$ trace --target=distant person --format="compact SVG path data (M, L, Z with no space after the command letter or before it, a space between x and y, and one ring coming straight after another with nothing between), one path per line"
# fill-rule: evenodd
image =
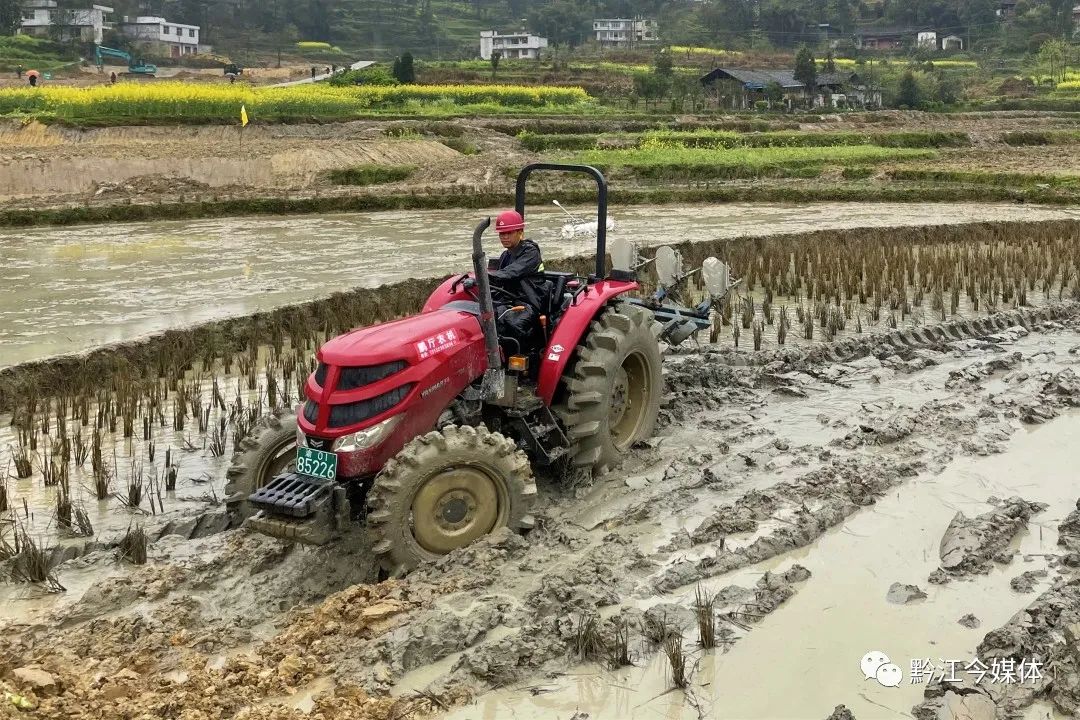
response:
M229 74L230 84L234 84L236 79L236 75L234 74Z
M37 86L37 75L30 75L29 78L29 84L32 88Z
M335 64L331 66L331 72L332 74L336 74L337 70L336 64Z
M115 71L112 71L110 75L110 83L115 85L117 78Z
M325 74L329 75L330 73L330 69L331 68L327 67L325 69Z
M311 78L314 80L316 78L317 70L315 66L311 66Z
M20 64L20 65L17 66L17 76L20 80L22 78L24 71L24 66Z

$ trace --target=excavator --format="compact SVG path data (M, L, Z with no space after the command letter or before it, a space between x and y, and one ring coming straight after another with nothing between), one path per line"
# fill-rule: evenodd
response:
M112 58L127 62L128 70L125 74L146 77L154 77L157 71L157 66L153 64L145 62L141 59L136 60L128 53L117 49L105 47L100 45L95 45L95 64L101 72L104 66L105 58Z

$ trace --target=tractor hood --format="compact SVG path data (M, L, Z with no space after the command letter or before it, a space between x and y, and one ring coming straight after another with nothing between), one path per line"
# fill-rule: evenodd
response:
M474 315L458 310L439 310L352 331L330 340L323 345L318 354L319 360L330 365L343 366L367 366L402 360L411 365L428 358L450 353L476 341L483 342L479 321Z

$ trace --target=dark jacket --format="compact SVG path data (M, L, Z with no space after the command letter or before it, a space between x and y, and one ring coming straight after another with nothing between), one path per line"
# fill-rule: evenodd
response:
M544 310L543 297L544 279L537 274L543 271L543 263L539 246L529 239L525 239L514 248L505 250L499 258L498 270L490 272L490 278L493 283L507 290L516 298L528 303L538 310ZM499 298L494 299L499 303Z

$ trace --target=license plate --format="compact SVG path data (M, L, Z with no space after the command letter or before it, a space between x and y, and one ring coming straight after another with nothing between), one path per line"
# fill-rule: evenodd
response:
M337 454L304 447L297 447L296 472L321 479L332 480L336 479L337 471Z

